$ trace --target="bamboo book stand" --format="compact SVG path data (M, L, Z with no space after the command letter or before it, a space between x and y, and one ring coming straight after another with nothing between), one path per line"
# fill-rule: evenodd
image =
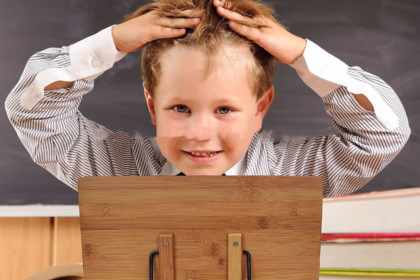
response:
M125 279L156 280L235 280L319 279L320 244L322 208L322 180L316 177L244 176L151 176L129 177L85 177L79 180L79 199L84 275L85 280Z

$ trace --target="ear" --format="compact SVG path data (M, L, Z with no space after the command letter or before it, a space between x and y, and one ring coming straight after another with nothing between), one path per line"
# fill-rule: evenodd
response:
M154 108L154 104L153 99L151 95L149 90L147 88L145 82L143 82L143 85L145 97L148 108L151 115L151 118L152 124L156 125L156 116Z
M263 120L268 110L274 99L274 85L271 85L264 93L262 97L257 101L257 106L254 121L254 131L257 132L261 130Z

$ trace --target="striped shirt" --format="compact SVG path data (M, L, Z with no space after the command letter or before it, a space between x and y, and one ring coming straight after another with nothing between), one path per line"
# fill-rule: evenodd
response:
M154 138L133 137L120 130L114 132L84 117L78 108L83 96L93 90L94 79L127 55L116 50L109 27L73 45L60 48L51 48L35 53L29 60L18 82L9 94L5 102L7 115L19 138L35 163L43 167L61 181L77 191L79 178L87 176L142 176L175 175L181 172L162 155ZM307 39L307 46L302 56L292 65L304 82L318 94L324 103L326 112L333 118L333 126L338 133L333 135L320 136L308 139L304 137L286 137L275 143L272 131L262 130L254 135L244 156L226 175L319 176L323 181L323 197L349 194L362 187L391 162L407 142L411 132L403 105L392 88L380 78L357 67L350 67ZM364 94L375 108L375 112L364 110L350 93ZM73 87L44 91L44 87L58 80L75 82Z

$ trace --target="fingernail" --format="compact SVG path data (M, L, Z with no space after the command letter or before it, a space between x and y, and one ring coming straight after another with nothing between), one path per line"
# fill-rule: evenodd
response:
M220 10L223 11L225 9L223 7L219 6Z

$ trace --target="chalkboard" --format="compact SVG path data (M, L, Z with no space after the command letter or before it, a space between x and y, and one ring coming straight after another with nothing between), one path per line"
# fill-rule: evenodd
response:
M280 1L267 1L277 10L277 19L284 23L294 34L311 40L351 66L357 66L380 77L393 87L404 105L409 118L412 134L404 149L388 166L358 192L367 192L420 186L420 94L420 58L418 54L420 43L420 2L411 0L351 0L284 0ZM62 1L50 0L1 0L0 19L0 65L1 69L0 86L3 104L7 96L18 80L28 59L32 54L50 47L60 47L70 45L111 25L120 23L124 15L143 5L147 1L75 0ZM153 137L155 133L145 102L140 77L140 52L130 54L96 80L94 90L83 98L80 109L84 116L114 131L121 130L133 136L137 130L143 137ZM7 117L3 106L1 110L0 165L0 205L22 205L33 204L74 205L78 203L77 193L41 167L35 164L17 136ZM275 99L264 121L263 129L274 131L276 140L280 140L283 136L302 136L311 137L334 134L331 117L325 112L323 103L317 94L305 85L292 67L278 63L274 80Z

